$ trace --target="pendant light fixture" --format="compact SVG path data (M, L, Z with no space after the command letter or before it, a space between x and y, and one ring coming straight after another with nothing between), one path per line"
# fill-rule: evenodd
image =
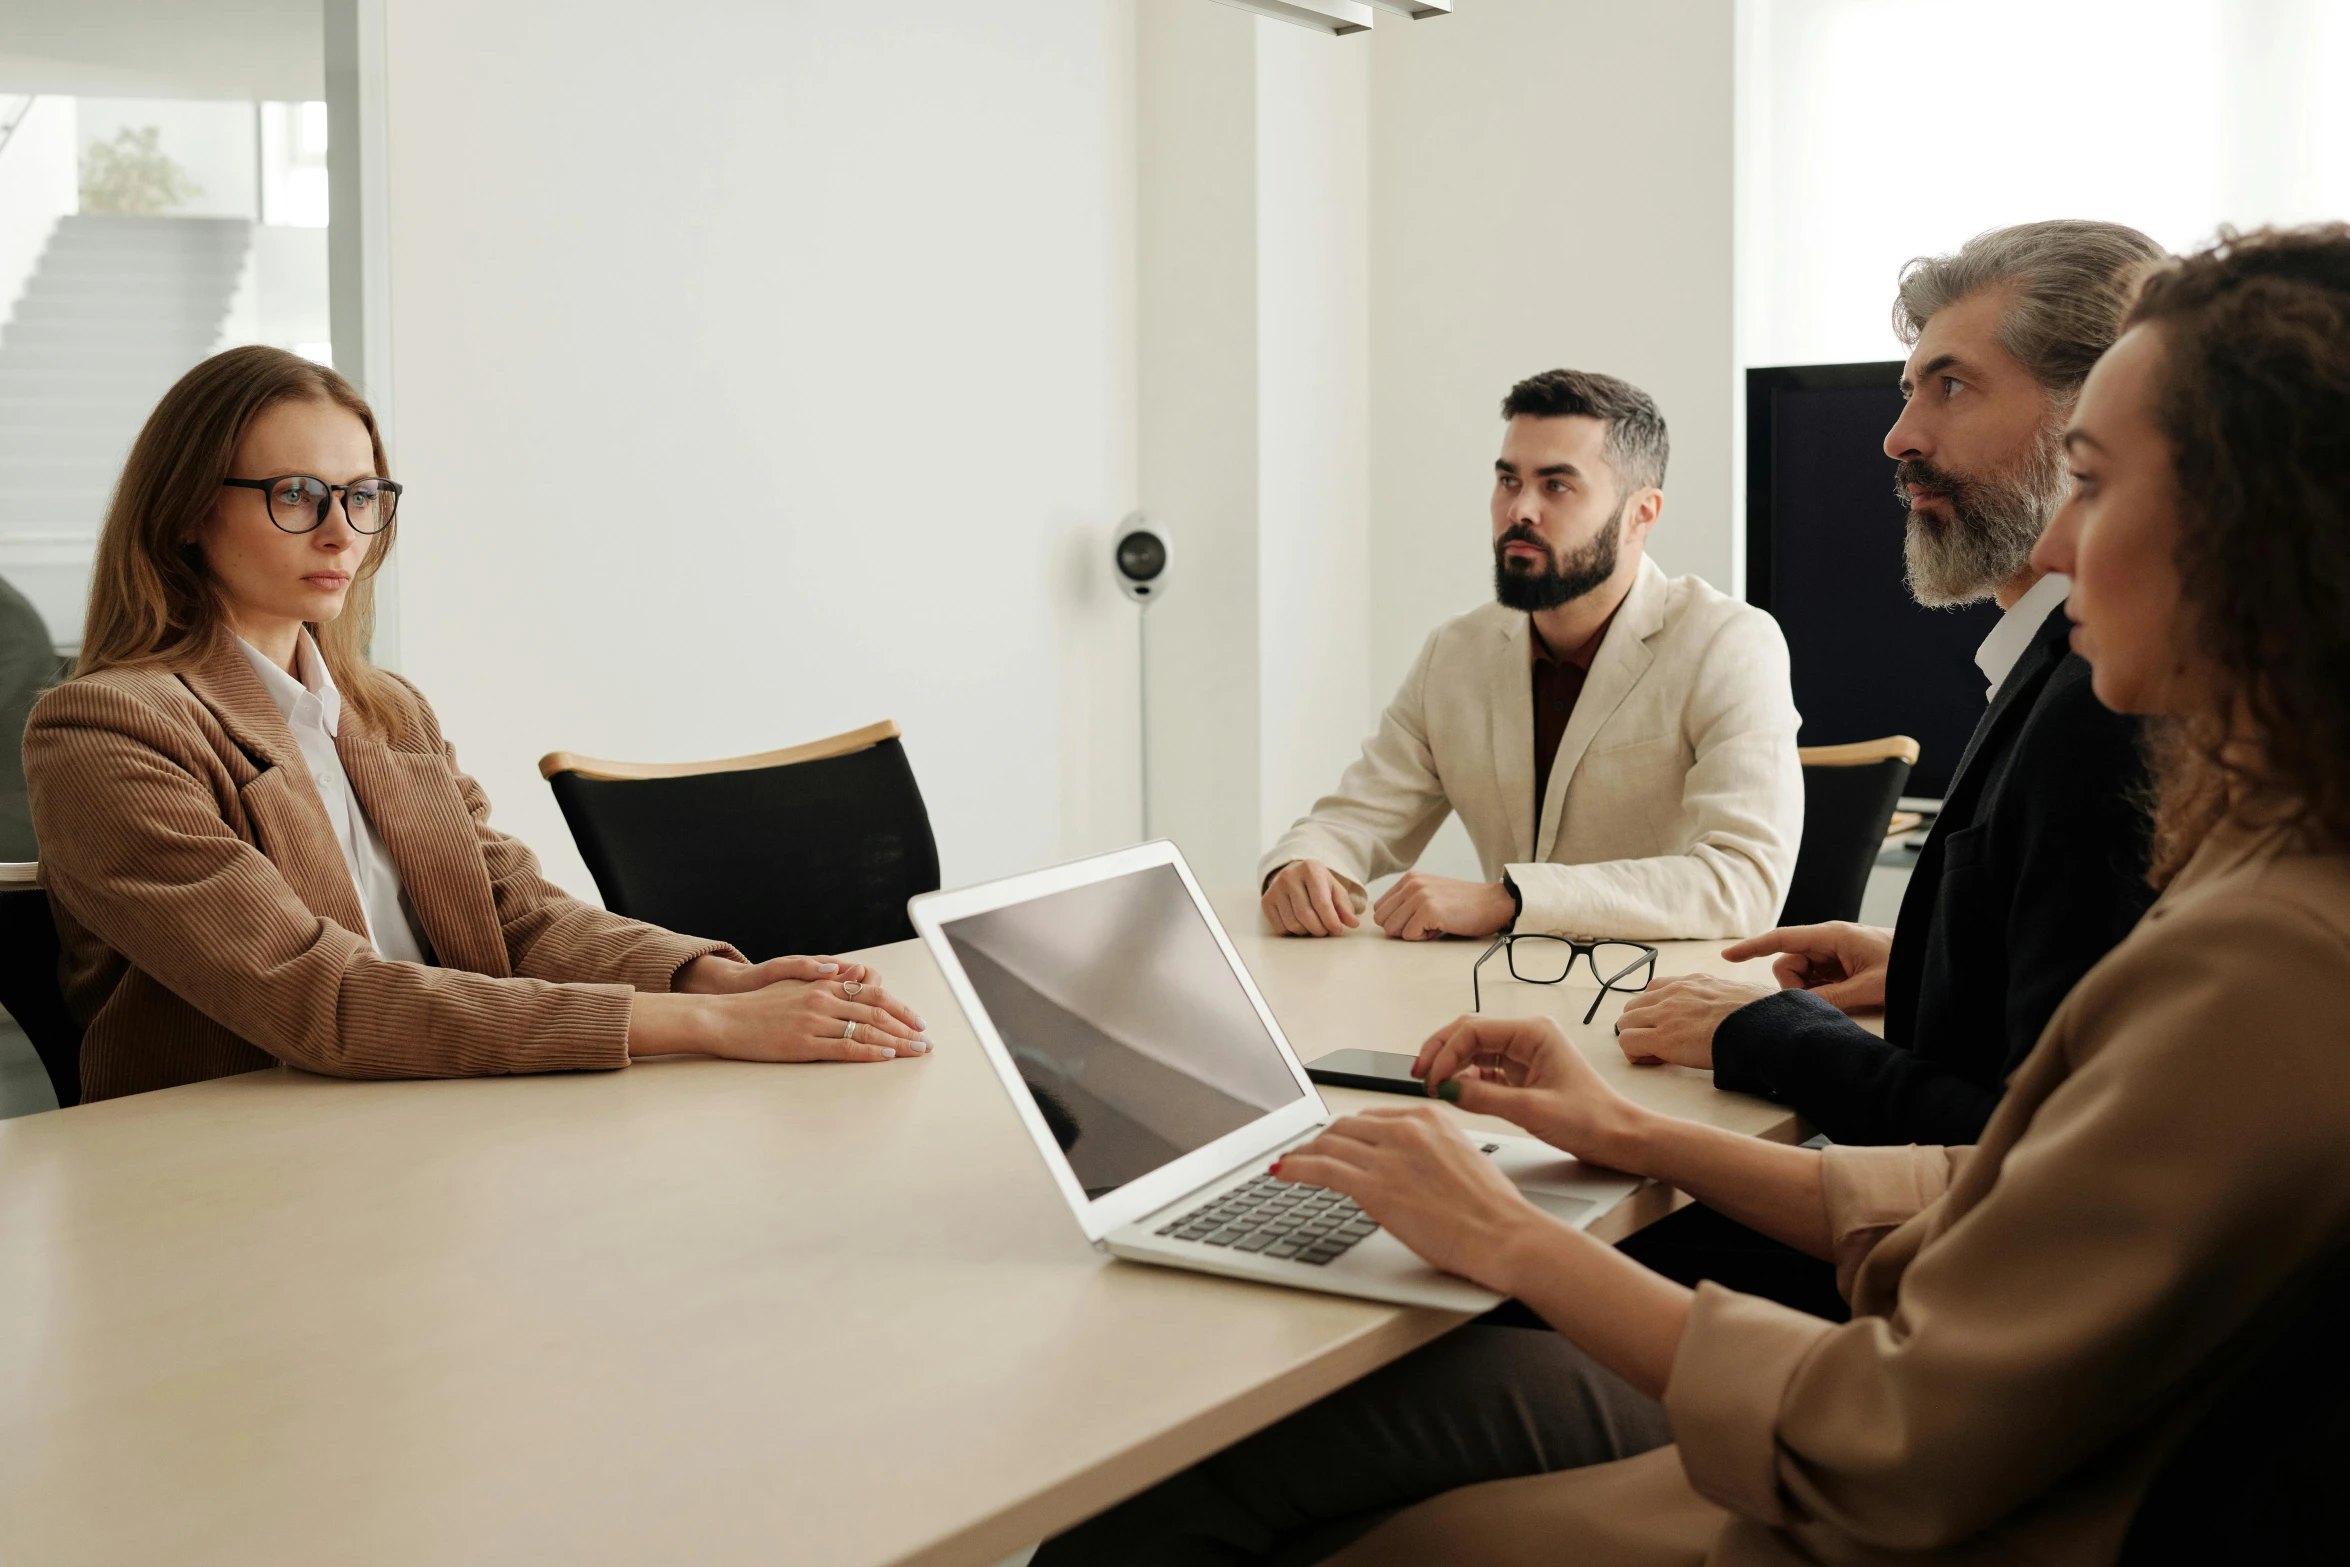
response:
M1374 25L1374 8L1365 0L1219 0L1231 7L1337 35L1366 31Z
M1228 6L1337 35L1366 31L1374 25L1375 12L1382 11L1416 20L1451 14L1453 0L1219 0Z

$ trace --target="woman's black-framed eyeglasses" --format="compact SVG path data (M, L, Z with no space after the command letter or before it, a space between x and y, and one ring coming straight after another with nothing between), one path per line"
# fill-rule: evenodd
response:
M1480 969L1489 958L1506 948L1511 976L1523 983L1558 984L1568 976L1578 958L1587 958L1600 988L1582 1022L1588 1026L1605 997L1612 991L1638 992L1652 980L1659 950L1648 944L1616 940L1577 941L1566 937L1535 934L1504 934L1497 936L1472 968L1473 1010L1481 1012ZM1637 982L1628 982L1637 973Z
M224 486L261 490L267 499L271 521L283 532L303 535L323 525L336 496L341 495L345 517L353 531L371 536L391 524L404 486L380 477L360 480L344 485L331 485L316 476L284 475L266 479L223 479Z

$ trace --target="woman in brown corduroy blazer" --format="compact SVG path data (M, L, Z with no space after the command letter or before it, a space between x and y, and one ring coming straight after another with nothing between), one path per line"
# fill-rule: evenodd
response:
M1673 1182L1732 1217L1835 1263L1855 1315L1842 1326L1708 1283L1693 1293L1534 1210L1447 1121L1422 1108L1345 1119L1275 1167L1283 1177L1339 1189L1430 1260L1526 1303L1595 1360L1662 1402L1675 1443L1611 1463L1461 1487L1395 1515L1331 1559L1348 1567L1434 1563L1577 1567L1694 1567L1698 1564L2113 1562L2154 1474L2350 1232L2350 441L2350 226L2234 238L2146 279L2125 333L2086 382L2066 437L2076 485L2034 559L2070 576L2075 638L2106 706L2160 716L2157 906L2061 1005L1975 1147L1793 1149L1669 1120L1626 1103L1548 1021L1463 1018L1427 1042L1417 1065L1446 1100L1507 1118L1580 1156ZM1088 1546L1039 1560L1229 1561L1165 1504L1182 1482L1209 1496L1196 1472L1067 1536ZM1362 1425L1444 1422L1496 1400L1424 1377L1399 1384L1412 1401L1350 1410ZM1278 1510L1284 1458L1315 1459L1254 1438L1248 1449Z
M488 801L457 765L421 692L367 663L371 581L391 544L398 501L370 409L338 374L275 348L237 348L198 365L165 395L134 445L101 536L79 672L34 708L23 747L42 870L62 941L65 999L85 1030L80 1060L86 1101L286 1064L343 1077L449 1076L625 1066L634 1055L697 1052L749 1060L883 1060L927 1050L920 1022L861 966L797 957L750 965L726 944L674 934L577 902L543 880L528 848L490 827Z

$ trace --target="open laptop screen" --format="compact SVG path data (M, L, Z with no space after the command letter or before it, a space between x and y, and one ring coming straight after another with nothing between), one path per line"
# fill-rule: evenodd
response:
M944 923L940 927L1088 1198L1098 1198L1301 1097L1302 1091L1174 867L1159 865Z

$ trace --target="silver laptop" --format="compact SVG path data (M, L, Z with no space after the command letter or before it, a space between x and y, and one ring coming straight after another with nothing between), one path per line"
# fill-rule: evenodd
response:
M1430 1266L1334 1192L1272 1180L1267 1164L1333 1121L1175 846L1157 842L979 886L914 898L909 911L1086 1237L1121 1258L1405 1304L1478 1312L1499 1303L1496 1294ZM1639 1180L1586 1166L1529 1137L1478 1135L1478 1146L1541 1207L1574 1227L1586 1226L1638 1187Z

